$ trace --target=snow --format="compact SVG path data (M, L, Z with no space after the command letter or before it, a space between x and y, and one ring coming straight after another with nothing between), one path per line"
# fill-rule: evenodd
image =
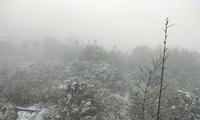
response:
M22 111L20 111L19 113L18 111L18 116L17 120L34 120L34 119L37 115L37 113L33 112L35 113L30 113Z
M45 115L46 112L47 114L48 110L45 108L44 108L40 111L42 112L39 112L35 118L35 120L43 120L43 119Z
M184 92L180 90L176 90L180 93L182 93L186 95L186 97L190 98L192 95L192 94L188 92Z
M40 106L35 105L28 107L24 108L20 107L17 108L32 110L37 110L40 112L34 112L20 111L18 112L18 116L17 120L43 120L43 119L45 115L46 112L47 114L48 110L46 108L42 108L42 109L38 107Z

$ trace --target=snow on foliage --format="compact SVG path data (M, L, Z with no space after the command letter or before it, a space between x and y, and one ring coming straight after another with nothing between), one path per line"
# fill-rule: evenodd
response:
M180 94L184 94L185 96L189 98L192 97L192 93L186 92L180 91L182 90L177 90Z

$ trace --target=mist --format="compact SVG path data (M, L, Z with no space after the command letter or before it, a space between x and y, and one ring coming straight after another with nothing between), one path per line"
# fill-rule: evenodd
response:
M176 25L170 30L169 41L168 43L170 47L175 47L184 48L192 50L200 50L199 46L200 34L199 35L200 29L200 1L196 0L152 0L148 1L144 0L72 0L74 1L68 0L59 1L53 0L0 0L0 33L2 34L11 36L19 40L30 40L34 39L41 40L45 37L53 37L59 40L65 41L69 38L75 38L82 42L84 42L96 40L98 44L109 50L114 46L116 46L122 50L128 50L132 49L136 46L143 45L154 47L162 44L163 38L163 27L165 18L170 17L171 22Z
M200 120L200 78L199 74L200 62L200 21L200 0L0 0L0 120L157 120Z

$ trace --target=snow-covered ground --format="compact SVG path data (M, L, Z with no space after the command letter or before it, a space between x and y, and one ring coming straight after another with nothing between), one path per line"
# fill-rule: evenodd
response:
M23 109L31 110L29 111L18 111L18 119L16 120L43 120L45 113L46 113L49 111L45 108L40 108L39 106L35 105L28 107L24 108L20 108ZM34 111L35 110L39 112L29 112L32 110Z

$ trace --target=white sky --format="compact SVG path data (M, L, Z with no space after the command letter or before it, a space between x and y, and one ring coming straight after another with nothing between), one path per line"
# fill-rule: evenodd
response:
M170 22L175 24L175 26L169 30L170 34L168 41L169 46L182 47L193 50L200 50L200 0L0 0L0 33L4 33L22 38L31 39L40 39L46 36L52 36L60 39L64 39L70 37L77 37L82 41L95 40L106 48L111 48L115 45L122 50L131 49L136 46L140 45L157 46L163 42L163 30L165 19L166 17L170 17Z

